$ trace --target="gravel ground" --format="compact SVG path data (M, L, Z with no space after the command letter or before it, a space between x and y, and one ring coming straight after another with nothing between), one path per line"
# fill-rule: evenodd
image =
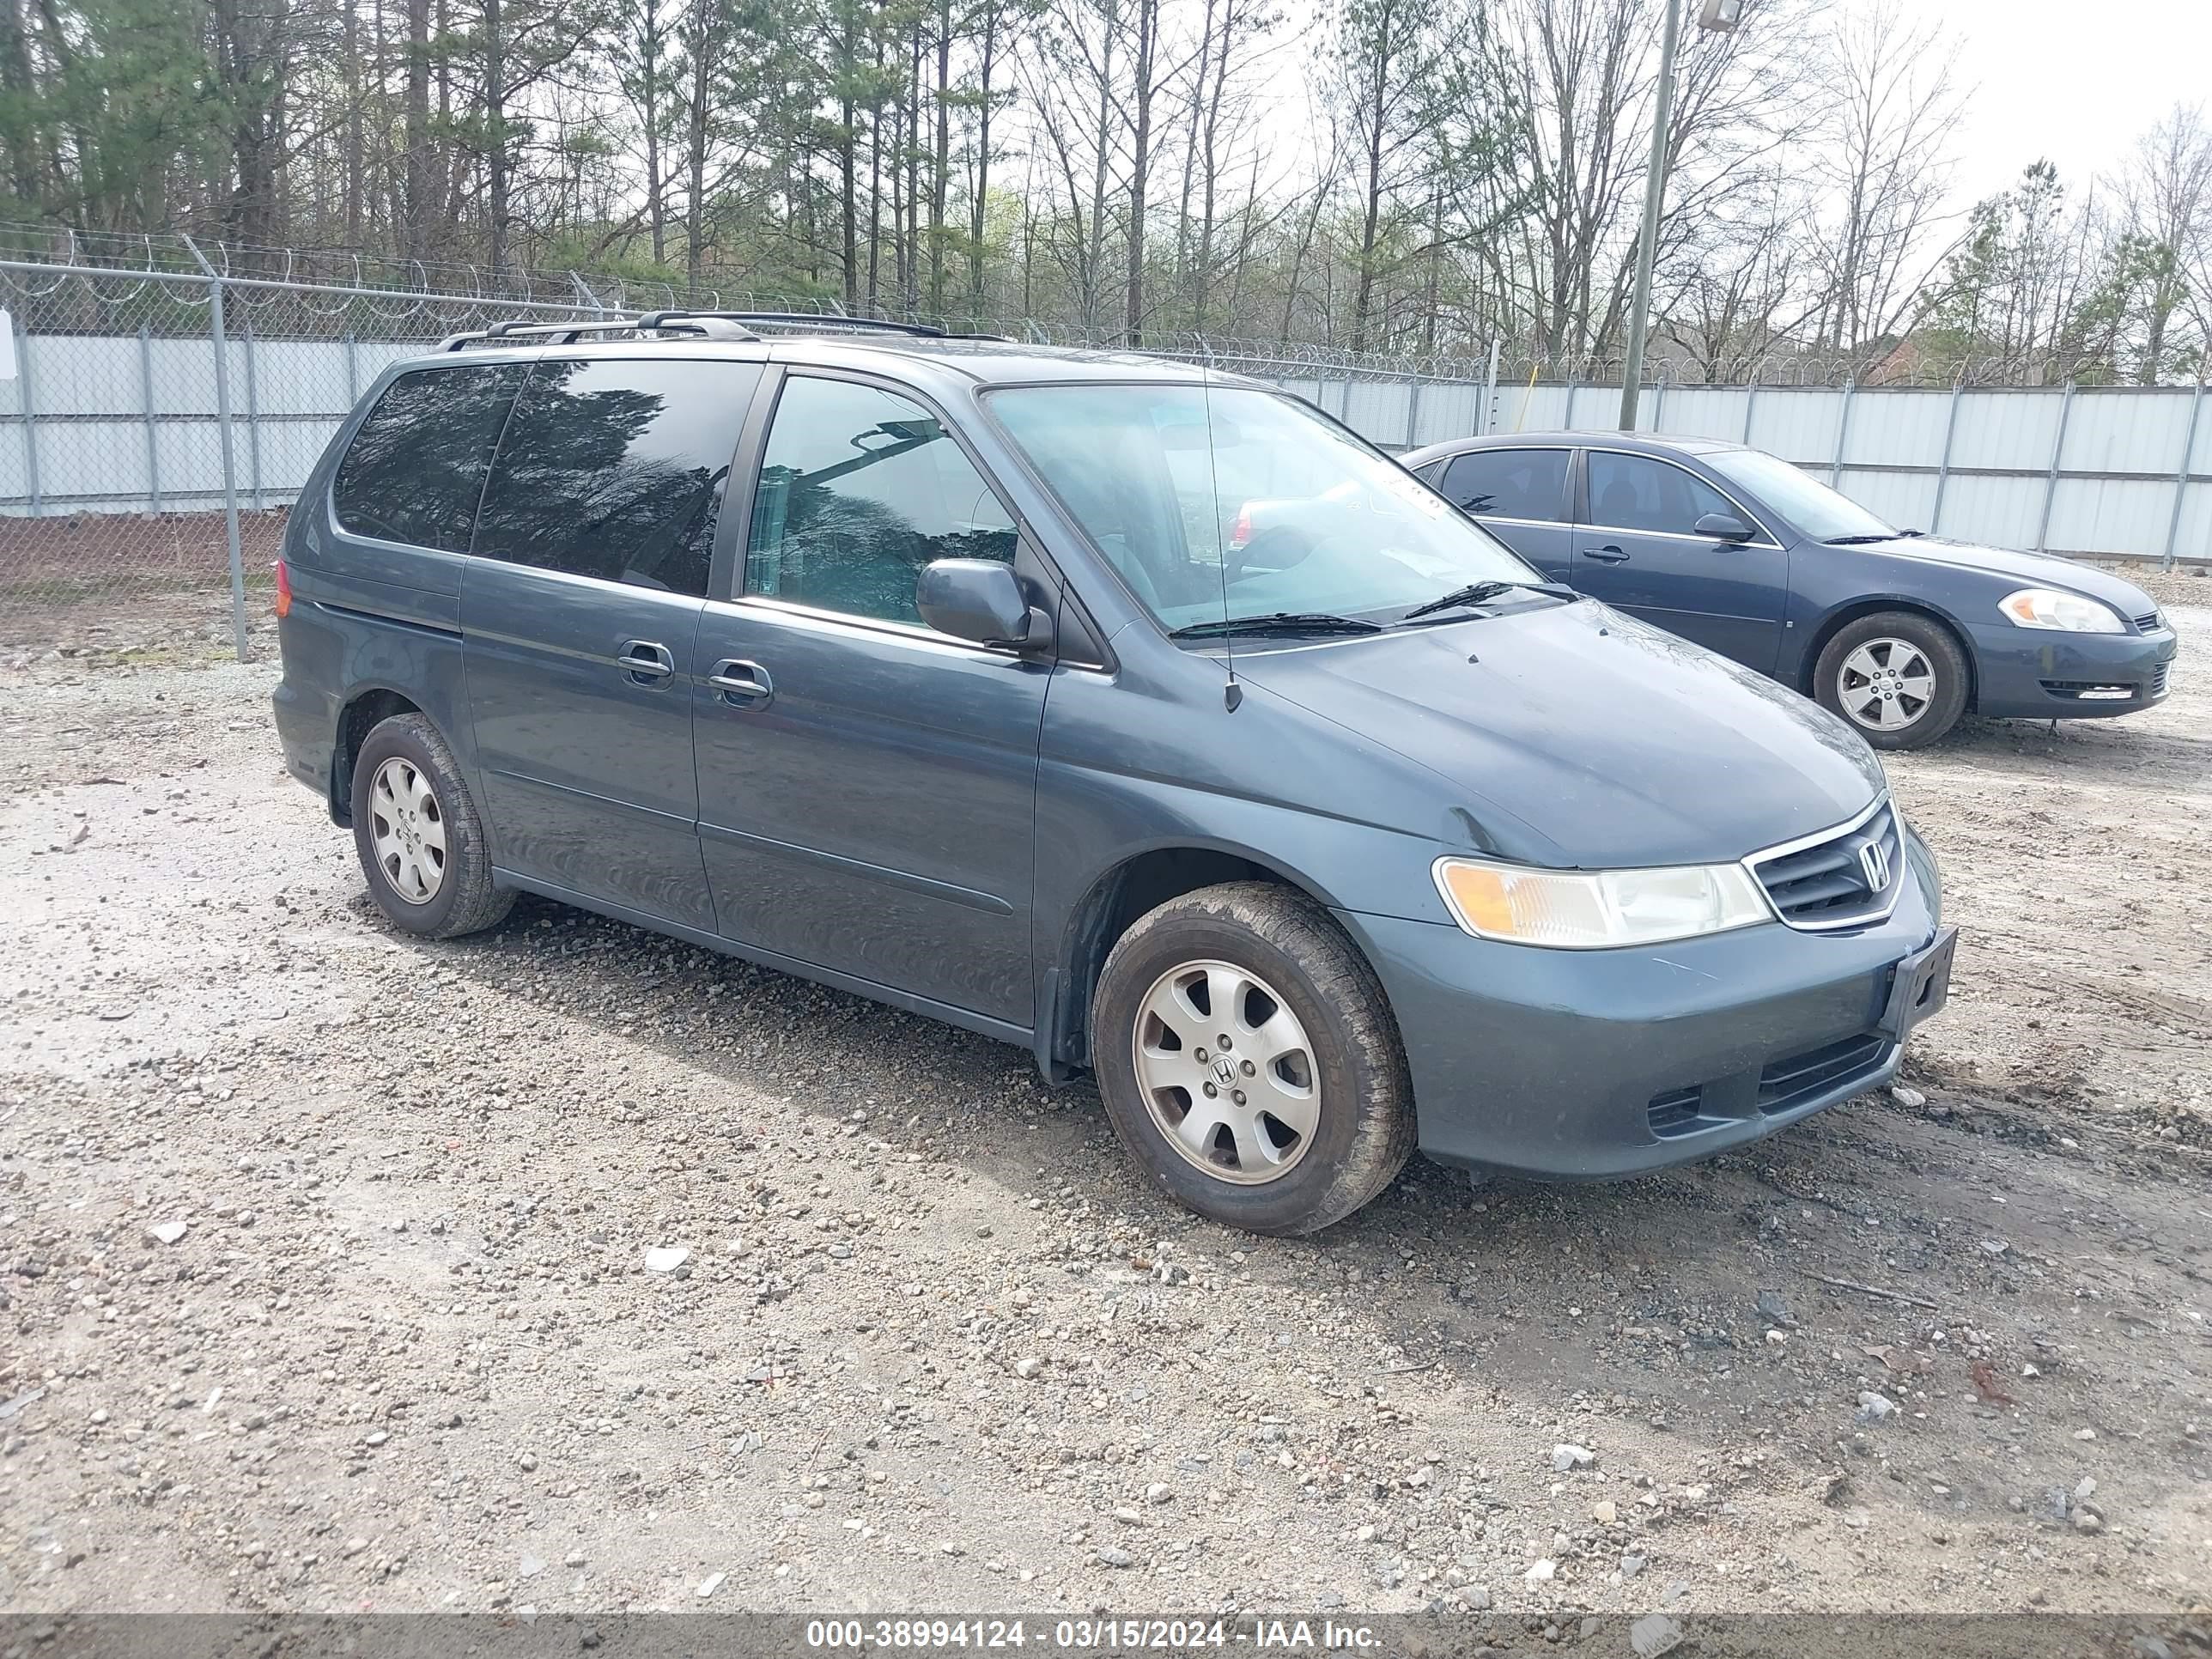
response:
M489 936L426 945L380 927L343 836L280 770L264 705L274 670L209 659L222 621L177 605L77 623L0 670L0 1606L64 1609L1406 1609L1439 1601L1516 1621L1579 1609L2181 1610L2212 1600L2212 608L2179 604L2185 652L2172 702L2140 719L2051 728L1982 724L1891 767L1898 796L1940 853L1963 939L1951 1009L1916 1041L1906 1083L1718 1162L1613 1188L1478 1187L1419 1160L1366 1212L1311 1241L1237 1237L1166 1206L1132 1176L1087 1086L1048 1091L1017 1050L534 900Z

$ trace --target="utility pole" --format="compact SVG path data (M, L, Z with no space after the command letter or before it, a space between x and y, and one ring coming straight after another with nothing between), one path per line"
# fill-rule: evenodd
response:
M1665 11L1646 187L1625 357L1620 429L1635 430L1648 326L1651 283L1664 196L1667 144L1671 117L1681 0L1662 0ZM1744 0L1702 0L1698 27L1712 32L1731 33L1737 26Z

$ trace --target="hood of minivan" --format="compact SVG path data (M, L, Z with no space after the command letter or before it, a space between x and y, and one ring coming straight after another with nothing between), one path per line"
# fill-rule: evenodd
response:
M2150 597L2133 583L2095 567L2056 556L2007 550L1929 537L1915 537L1862 544L1854 550L1904 557L1917 562L1990 573L2018 586L2034 585L2067 589L2103 601L2127 619L2147 613L2154 607ZM1995 622L2001 619L1993 615L1974 620Z
M1881 765L1857 734L1815 704L1698 647L1586 600L1299 648L1237 649L1237 677L1392 750L1443 777L1491 850L1508 858L1557 867L1607 867L1724 861L1850 820L1885 787Z

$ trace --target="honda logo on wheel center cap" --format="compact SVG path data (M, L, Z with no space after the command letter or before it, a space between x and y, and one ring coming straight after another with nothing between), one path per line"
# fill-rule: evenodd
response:
M1233 1084L1237 1074L1235 1064L1225 1057L1217 1057L1212 1065L1213 1073L1218 1082L1224 1086Z

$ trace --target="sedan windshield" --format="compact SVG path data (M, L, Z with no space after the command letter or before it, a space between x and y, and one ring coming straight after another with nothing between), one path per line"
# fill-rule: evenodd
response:
M1822 541L1894 538L1895 528L1832 488L1774 455L1750 448L1710 453L1702 459L1729 479L1743 486L1809 539Z
M1010 388L991 395L992 410L1096 546L1167 629L1271 617L1280 632L1341 628L1344 618L1392 623L1413 608L1485 580L1516 584L1540 580L1516 555L1403 470L1291 398L1255 389L1118 382Z

